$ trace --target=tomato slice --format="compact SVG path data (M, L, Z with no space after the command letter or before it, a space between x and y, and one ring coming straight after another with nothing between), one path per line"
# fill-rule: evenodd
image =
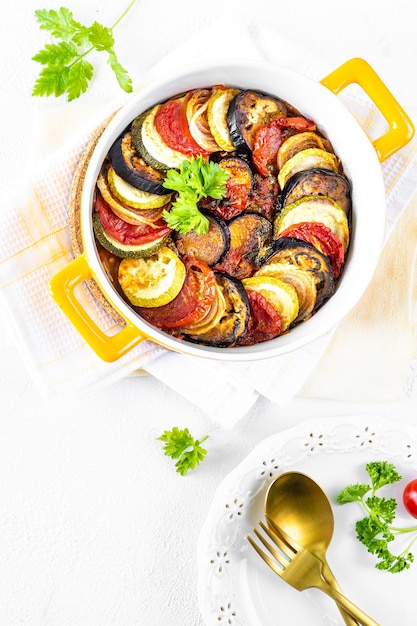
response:
M279 237L290 237L300 239L312 244L321 252L329 258L334 276L338 277L344 264L344 248L343 243L326 225L319 222L303 222L292 225L280 233Z
M104 229L108 235L124 245L139 245L149 243L162 237L169 234L171 230L163 219L159 220L152 225L146 224L132 224L128 223L115 214L99 192L97 193L95 201L95 209L99 217Z
M186 275L182 288L177 296L169 303L159 307L151 308L145 308L139 307L138 311L145 320L159 328L174 329L180 328L196 322L203 317L211 306L216 294L216 284L214 272L206 263L197 259L186 256L183 260L186 270Z
M261 293L248 289L247 292L250 308L250 317L247 331L244 336L239 339L238 345L243 346L249 346L272 339L280 335L282 330L282 318L275 308Z
M191 134L187 117L186 110L188 97L184 97L170 100L162 104L157 111L154 119L155 127L164 142L172 149L189 156L196 156L200 155L207 156L209 153L204 150L195 140Z
M317 129L314 122L303 117L282 117L276 116L257 130L255 134L253 152L252 156L254 165L263 176L268 176L272 167L275 166L278 150L284 139L282 129L289 128L299 131L311 131Z

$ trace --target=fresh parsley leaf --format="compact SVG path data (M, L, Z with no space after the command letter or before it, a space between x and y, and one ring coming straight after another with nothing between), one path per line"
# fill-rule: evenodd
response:
M165 430L163 434L157 439L165 443L163 447L165 455L169 456L176 461L175 467L177 472L184 476L191 470L195 469L206 457L207 451L200 445L209 437L207 436L200 440L195 440L187 428L181 430L177 426L170 430Z
M170 211L164 210L163 216L168 226L173 229L185 234L192 230L198 234L206 233L209 228L209 220L199 211L198 202L205 197L220 199L226 195L226 182L230 174L214 162L206 161L199 155L181 163L179 170L172 169L168 170L163 186L168 189L177 192L178 196L172 205Z
M35 18L41 30L48 31L52 37L60 41L56 43L48 43L32 57L32 60L44 66L40 71L32 91L32 96L53 96L58 97L65 94L68 100L76 99L87 90L94 73L94 66L83 58L93 51L104 52L108 55L108 63L114 73L120 87L127 92L132 92L132 81L127 72L119 62L114 49L115 44L113 30L137 1L132 0L128 6L110 28L95 21L90 26L86 26L75 20L72 13L69 9L62 7L58 10L39 9L35 11Z
M357 539L366 546L368 552L377 556L378 560L375 566L377 569L397 573L409 568L414 559L413 555L410 550L413 542L417 540L417 526L404 528L393 525L397 508L397 502L395 498L388 498L375 494L385 486L398 482L401 478L394 465L384 461L378 461L367 463L366 468L371 484L355 484L349 485L340 491L336 499L338 503L342 505L347 503L358 502L366 513L366 517L356 522L355 526ZM415 533L409 545L401 553L397 555L392 552L390 544L400 535L407 533Z

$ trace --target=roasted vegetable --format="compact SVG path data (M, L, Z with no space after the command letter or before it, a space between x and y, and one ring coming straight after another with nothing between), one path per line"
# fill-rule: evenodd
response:
M185 234L175 233L174 238L179 254L183 256L195 257L205 262L209 265L214 265L220 262L223 257L228 251L230 243L230 232L228 227L225 222L216 216L205 213L209 223L209 228L207 233L197 234L192 230Z
M107 171L107 184L111 194L121 202L130 207L145 210L159 208L165 205L171 200L171 193L165 193L165 195L153 194L142 190L132 185L116 173L111 165Z
M245 333L248 325L250 314L250 310L248 298L241 282L223 274L216 273L216 281L222 292L224 299L225 307L222 315L217 324L205 333L195 335L191 334L187 335L189 340L206 345L221 347L225 347L234 343Z
M318 148L308 148L298 152L288 159L280 170L278 176L278 182L281 190L283 189L288 180L298 172L314 168L321 168L335 172L339 172L340 164L339 160L334 153Z
M256 131L262 126L276 116L286 117L288 112L286 103L275 97L254 91L248 90L237 94L232 101L229 107L227 115L227 120L231 138L235 147L239 149L253 151Z
M184 154L169 147L162 139L155 126L155 117L160 105L156 105L151 109L142 113L133 120L131 127L132 141L136 149L143 158L145 162L157 170L165 171L171 168L177 168L186 158Z
M313 168L298 173L291 177L285 185L283 190L279 194L277 204L279 211L285 206L294 202L305 196L320 195L324 195L333 199L345 212L348 217L350 216L352 203L351 196L351 186L349 180L345 175L328 170L317 168Z
M112 165L117 174L132 185L146 192L153 194L166 195L166 190L163 186L164 176L160 171L156 170L146 163L140 155L133 144L130 130L123 134L114 142L109 151L109 157Z
M316 306L317 297L316 280L313 274L305 269L293 264L271 260L255 272L254 276L271 276L276 278L293 286L297 293L299 306L297 315L294 321L296 323L307 320L312 314Z
M165 305L176 297L181 289L184 282L186 271L183 263L174 251L164 245L152 256L144 258L124 258L119 265L118 272L118 281L127 299L135 306L152 307Z
M208 117L208 105L213 93L213 89L197 89L190 92L186 107L186 114L189 126L190 132L196 142L208 153L212 153L218 151L220 147L215 140L210 128Z
M258 267L258 259L261 254L263 249L272 240L272 227L270 222L265 218L254 213L250 213L246 212L230 221L229 225L230 237L230 245L228 250L222 261L215 265L215 269L222 272L239 279L245 278L251 275Z
M331 153L333 152L330 142L329 142L314 131L311 130L294 134L284 140L278 149L276 158L278 170L281 170L285 163L296 154L301 151L312 148L316 148L327 151Z
M239 156L231 155L215 159L219 166L229 174L226 184L226 194L223 198L216 200L208 198L203 204L206 208L223 219L229 220L243 212L247 207L250 194L252 189L253 179L253 173L248 161Z
M288 205L279 213L274 222L274 238L276 239L280 234L291 226L305 222L317 222L325 225L343 242L344 251L348 249L350 235L348 222L346 214L335 201L326 196L306 196Z
M227 119L228 112L230 104L233 99L239 92L237 89L221 87L215 87L208 103L207 112L209 128L216 142L221 150L228 151L234 151L235 147L230 134L230 130Z
M250 290L258 292L262 294L278 312L282 320L282 332L287 330L297 317L299 309L299 303L297 293L295 289L290 283L282 281L274 276L264 275L255 275L242 281L246 290Z
M282 318L274 306L259 292L248 289L246 290L250 307L250 317L247 330L238 340L236 343L237 346L251 346L263 342L268 341L280 335L282 330Z
M333 274L330 264L329 259L312 245L304 241L294 238L286 238L282 237L274 242L273 251L262 267L267 271L267 265L276 263L287 264L294 266L310 273L314 278L317 293L315 310L319 307L334 293L335 283Z

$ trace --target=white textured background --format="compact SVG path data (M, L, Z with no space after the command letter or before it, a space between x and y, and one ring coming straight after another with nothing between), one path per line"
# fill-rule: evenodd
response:
M201 624L197 600L196 541L211 498L222 478L263 438L299 421L323 415L375 413L405 422L416 422L417 397L411 368L403 400L393 404L359 406L297 399L283 409L261 400L233 432L224 432L188 403L150 377L130 378L106 389L74 397L49 400L42 398L27 374L21 360L2 325L0 344L0 626L194 626ZM282 3L275 0L227 0L177 0L141 0L116 32L116 51L137 85L145 71L199 28L219 18L226 7L231 30L234 15L246 21L255 42L263 49L259 34L264 24L312 50L336 66L349 57L362 56L371 63L407 110L416 112L415 71L417 64L417 44L412 0L338 3L323 0ZM32 98L30 92L39 67L29 59L47 41L32 18L35 8L57 8L64 3L80 21L112 23L126 2L70 0L66 3L52 0L44 4L34 0L16 0L3 5L0 26L1 65L0 98L0 173L2 194L24 178L34 149L33 134L37 114L50 110L55 121L60 106L75 113L111 100L120 93L109 69L102 62L91 90L81 101L71 105ZM170 461L163 456L156 436L175 425L188 426L197 437L210 433L208 458L199 469L185 479L174 473Z

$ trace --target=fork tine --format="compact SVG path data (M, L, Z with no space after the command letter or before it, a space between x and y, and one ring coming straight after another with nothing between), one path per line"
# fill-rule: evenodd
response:
M280 528L274 523L272 524L274 531L269 528L260 520L260 525L264 531L267 536L274 542L285 555L290 559L297 553L297 551L292 544L289 537L285 537L280 531ZM269 518L266 519L269 521Z
M295 554L304 548L294 539L282 528L276 524L274 520L268 516L265 517L269 525L272 527L276 537L278 537L291 549L292 549Z
M254 533L266 548L271 555L278 561L283 569L287 563L288 565L288 559L281 553L275 547L269 543L261 533L256 529L254 529ZM260 524L262 527L262 522Z
M266 554L252 538L250 535L247 535L247 539L251 545L256 551L259 555L276 574L282 577L284 569L280 566L267 554Z

